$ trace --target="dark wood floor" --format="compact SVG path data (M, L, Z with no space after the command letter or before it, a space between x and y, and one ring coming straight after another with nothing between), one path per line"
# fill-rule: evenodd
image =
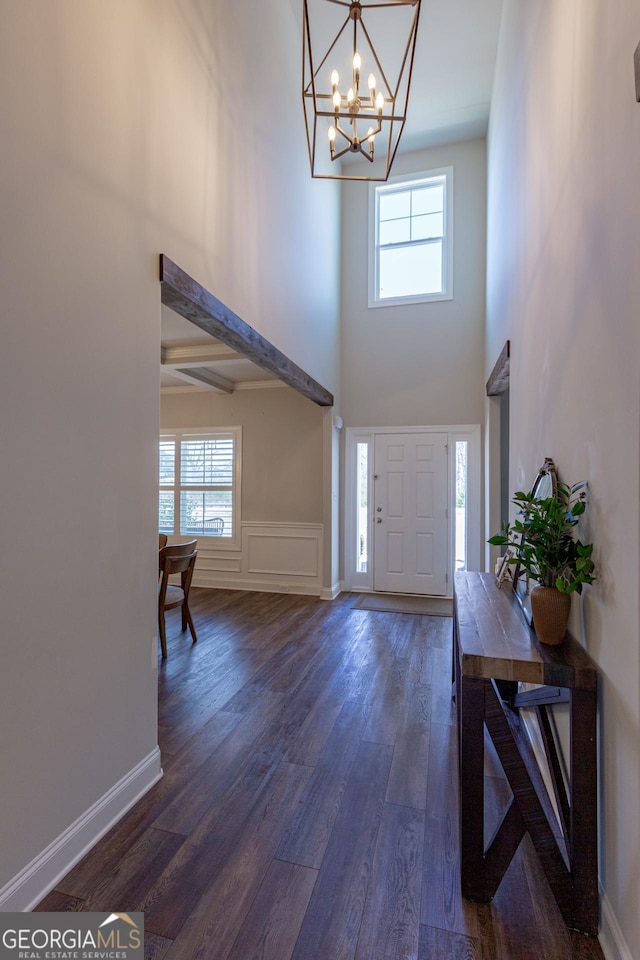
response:
M328 602L293 596L194 590L192 606L200 640L194 646L180 628L178 610L168 615L169 658L159 669L159 734L165 776L36 909L83 911L144 911L147 957L187 960L550 960L602 960L597 941L566 931L532 850L523 842L491 906L463 901L459 885L456 736L450 695L451 619L355 610L353 594ZM493 801L489 819L508 803L509 791L497 761L488 760L487 775Z

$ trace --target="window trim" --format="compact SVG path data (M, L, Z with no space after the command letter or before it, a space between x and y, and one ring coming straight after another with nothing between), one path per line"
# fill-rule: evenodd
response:
M370 183L369 187L368 308L374 308L442 301L453 299L453 165L390 178L385 184ZM379 298L378 293L379 270L378 221L379 198L382 194L430 180L440 179L444 181L443 266L443 290L437 293L412 295L390 298Z
M199 428L182 428L178 430L160 430L159 440L173 440L178 443L184 439L213 439L232 435L234 439L233 476L232 493L232 532L230 537L222 537L204 534L197 534L198 541L206 542L208 549L225 550L241 550L241 497L242 441L242 426ZM172 543L192 538L190 534L179 533L180 523L174 525L174 533L170 535ZM180 489L188 489L190 485L181 485L178 481L172 488L175 494L176 516L179 516ZM164 488L158 482L159 491Z

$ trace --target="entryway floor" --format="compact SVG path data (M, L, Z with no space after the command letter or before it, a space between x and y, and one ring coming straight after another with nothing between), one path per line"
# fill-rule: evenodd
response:
M567 931L530 845L525 840L512 862L492 905L475 905L460 897L456 728L451 696L451 618L371 612L356 608L356 595L345 594L330 602L297 596L197 589L191 595L199 642L180 632L180 611L168 615L169 659L159 665L159 734L165 775L36 908L53 911L144 911L146 958L177 960L442 960L603 960L598 941ZM489 822L509 803L509 788L490 750L485 773L490 794Z

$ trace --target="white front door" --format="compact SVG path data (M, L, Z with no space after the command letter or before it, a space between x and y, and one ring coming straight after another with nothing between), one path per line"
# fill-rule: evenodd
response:
M412 594L445 595L447 591L448 535L447 500L447 433L400 433L375 435L374 473L374 590Z

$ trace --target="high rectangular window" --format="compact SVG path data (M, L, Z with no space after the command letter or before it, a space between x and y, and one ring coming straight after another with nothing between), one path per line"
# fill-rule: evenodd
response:
M203 537L219 537L228 542L237 540L239 498L240 428L231 428L225 431L195 434L183 432L159 437L159 531L171 535Z
M452 299L453 203L453 168L449 167L400 178L381 185L372 184L370 190L370 276L369 307Z

